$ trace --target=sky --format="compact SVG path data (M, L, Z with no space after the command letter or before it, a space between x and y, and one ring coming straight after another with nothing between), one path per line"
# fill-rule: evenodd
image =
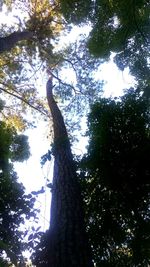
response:
M28 135L31 153L31 157L26 162L22 163L16 163L15 167L19 177L19 181L21 181L24 185L28 194L32 191L40 190L42 186L46 189L45 194L41 194L38 198L36 205L41 211L39 218L39 223L41 226L41 230L45 231L49 227L50 205L51 194L49 188L46 186L48 178L52 182L53 164L53 160L44 166L44 168L41 168L40 161L41 156L47 152L50 146L50 141L47 137L47 124L43 121L39 121L37 127L34 129L29 129L24 133ZM122 95L123 93L123 89L126 89L132 86L135 80L129 75L129 71L127 68L124 72L119 71L115 64L113 62L113 56L110 61L101 65L98 71L95 75L96 79L104 80L104 96L106 97L113 96L111 97ZM77 154L83 154L86 150L85 148L88 142L87 138L81 137L79 141L73 148L73 152ZM63 43L64 47L69 40L75 40L79 34L83 33L83 30L82 28L75 27L73 32L63 38ZM37 89L41 95L45 95L46 76L43 78L37 78ZM17 22L16 18L14 18L14 15L8 17L4 10L0 17L0 24L7 21L8 25L11 25L12 21ZM82 129L84 133L86 126L86 122L85 118L82 123ZM89 31L89 25L84 31ZM37 75L37 76L41 77L41 74ZM59 47L56 48L59 49ZM73 79L73 77L70 78Z

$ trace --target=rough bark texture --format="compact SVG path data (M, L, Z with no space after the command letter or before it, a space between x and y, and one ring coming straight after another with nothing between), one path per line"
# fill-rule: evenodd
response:
M50 267L94 267L91 259L91 255L86 235L85 229L84 220L80 190L76 175L74 164L69 141L66 129L63 118L59 109L53 97L52 90L52 79L50 78L47 83L47 97L53 120L54 132L54 153L55 161L54 165L53 184L52 192L51 215L50 221L49 264Z
M6 51L10 51L16 44L18 41L25 40L29 39L33 37L33 33L31 32L26 31L22 32L18 32L20 31L16 32L15 32L5 37L1 37L0 40L0 53L2 53Z

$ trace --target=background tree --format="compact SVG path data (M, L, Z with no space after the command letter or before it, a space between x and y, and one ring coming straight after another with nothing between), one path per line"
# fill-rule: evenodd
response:
M149 110L149 102L143 97L131 90L119 99L114 100L110 99L101 99L92 106L88 119L88 129L89 142L87 154L82 160L80 170L83 175L82 182L85 205L87 228L93 249L96 266L144 266L146 267L150 261L149 254L150 237L149 202L150 178L150 164L149 160L150 146L150 138L149 133L150 129Z
M18 266L18 263L24 261L24 258L22 252L27 248L27 244L24 239L24 232L19 227L25 223L25 219L29 219L36 216L34 209L33 211L34 202L34 198L30 195L26 195L24 185L18 182L18 178L13 166L13 161L22 161L27 160L30 154L29 151L29 147L27 137L23 135L18 135L15 129L7 125L4 121L0 121L0 266L9 266L9 262L10 262ZM2 108L2 100L1 102L1 110Z
M150 2L145 0L135 1L127 0L126 2L118 0L119 1L87 1L79 0L69 1L60 0L60 4L61 10L68 22L77 24L82 23L86 23L91 25L91 32L87 43L91 53L98 57L105 58L107 61L113 51L115 54L114 59L118 66L122 71L125 67L129 67L131 72L136 78L140 84L140 89L142 90L148 86L149 87L149 49L150 45L149 41L150 33L149 29L150 21L149 17L150 7Z
M39 97L36 86L37 81L36 73L40 68L45 68L44 64L47 65L47 58L52 58L52 48L53 50L52 40L58 36L62 28L61 18L59 12L55 3L50 3L46 0L42 2L35 0L29 0L24 3L21 1L4 1L4 4L7 4L7 10L10 15L14 13L15 24L12 20L12 25L7 26L7 21L1 25L0 49L1 53L0 60L0 64L1 68L0 73L0 91L4 96L4 97L9 104L5 110L5 118L7 117L9 121L13 121L12 124L18 122L19 130L22 130L31 125L31 121L27 121L25 114L29 112L35 115L40 110L40 114L44 115L44 119L47 117L46 106L43 98ZM29 111L28 107L33 109ZM32 72L32 76L28 74ZM15 15L17 9L17 15Z

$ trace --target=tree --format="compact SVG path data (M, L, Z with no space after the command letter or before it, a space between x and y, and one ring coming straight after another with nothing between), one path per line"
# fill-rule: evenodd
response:
M13 164L14 161L22 161L28 159L29 155L29 147L27 137L23 135L18 135L15 129L7 125L4 121L0 121L0 262L1 266L9 266L9 263L12 263L18 266L18 263L23 261L23 257L22 252L27 248L27 244L24 240L24 234L20 227L21 225L25 223L25 219L35 216L35 211L33 211L34 201L34 197L25 194L25 189L23 185L17 181L18 178L16 172L14 171ZM1 102L1 110L2 108L2 100Z
M150 140L149 133L150 129L149 110L149 101L135 91L131 90L119 99L114 100L110 99L101 99L92 106L88 119L89 131L88 129L89 143L87 154L81 162L80 169L83 179L81 179L85 204L86 218L87 228L93 250L94 260L97 266L137 266L147 266L150 261L149 254L149 246L150 242L149 233L150 228L149 213L150 168L149 156L150 150Z
M40 112L40 114L44 115L44 120L47 116L47 111L44 99L40 99L37 92L35 75L37 71L43 67L43 64L49 64L50 59L48 61L47 58L52 58L50 62L54 61L55 56L53 56L52 49L53 49L52 40L58 36L62 28L61 18L59 12L55 3L50 3L46 0L41 3L41 1L33 0L24 2L20 1L4 1L4 4L7 4L8 8L8 12L15 12L16 6L18 10L15 25L12 23L11 27L7 27L7 22L1 25L0 50L0 91L8 103L4 116L13 124L17 122L20 130L24 130L27 126L31 126L32 122L28 122L25 117L25 113L31 113L35 115L35 110ZM28 78L30 72L34 73ZM33 109L29 111L28 107Z
M68 1L60 0L60 6L63 14L68 22L77 24L85 22L91 25L91 32L87 42L91 53L97 57L105 58L107 60L113 51L115 54L114 59L118 67L122 70L127 67L129 67L131 72L139 82L141 91L144 87L149 86L149 65L148 61L150 56L149 51L150 44L149 39L150 32L149 31L150 20L149 18L150 4L148 0L133 1L129 0L125 1L116 0L112 1L86 1L80 0Z
M19 6L18 14L21 10L22 15L17 17L18 22L17 27L13 24L11 28L4 24L2 27L0 42L3 43L3 48L8 51L1 50L1 55L0 64L1 68L0 73L0 90L4 96L7 102L10 101L10 105L6 105L7 107L4 114L5 118L10 122L18 126L19 130L23 130L27 127L32 125L32 121L27 121L26 113L31 113L37 116L42 114L45 121L48 116L47 106L45 104L45 98L39 98L36 87L37 81L36 72L40 71L43 78L43 72L47 66L58 70L59 74L56 71L56 77L58 82L56 87L58 98L67 100L67 105L66 110L72 108L73 112L76 112L76 116L79 116L80 110L86 110L89 104L89 100L92 101L99 94L101 87L99 82L94 79L94 70L98 69L101 61L91 57L85 47L84 36L74 43L57 51L58 40L59 36L62 31L67 32L68 30L67 26L60 12L59 4L55 3L50 3L46 0L41 5L40 1L34 0L22 4L22 1L17 1L17 6ZM76 82L68 81L66 82L64 77L61 76L61 71L65 68L72 69ZM12 5L8 7L15 11L15 2L8 2ZM34 74L28 77L29 72Z
M69 141L66 128L64 122L63 118L59 109L58 108L53 96L52 91L53 85L51 76L47 83L47 98L48 102L51 112L53 120L54 134L54 144L53 151L55 160L54 163L53 184L52 187L52 199L51 208L50 225L48 245L49 256L48 259L48 266L58 267L61 266L68 266L72 267L79 266L77 267L83 266L92 267L93 265L87 240L85 229L83 212L82 207L82 203L79 185L77 178Z
M52 193L52 197L50 213L50 228L45 234L41 236L41 243L37 246L36 251L32 256L33 258L33 262L38 267L51 266L55 267L62 266L71 266L69 267L84 266L91 267L93 266L90 248L85 230L85 226L83 208L83 203L82 201L80 187L76 172L75 165L71 151L70 143L65 125L64 120L53 96L52 88L54 87L52 81L53 75L49 69L48 71L50 77L47 83L46 89L47 91L47 98L53 121L54 141L52 151L54 158L53 183L50 186ZM42 157L42 162L45 162L46 158L50 158L50 152Z
M57 53L59 54L58 59L56 66L52 68L53 76L55 80L55 91L56 99L59 103L67 128L68 133L74 138L71 139L76 139L74 132L78 127L78 130L80 126L80 122L82 117L88 114L89 105L99 98L102 93L103 81L99 80L95 78L95 74L98 70L103 61L99 59L96 59L92 56L90 54L86 46L85 40L87 35L85 34L81 34L76 41L70 43L65 50L61 50Z
M18 26L17 24L18 31L14 31L14 27L10 29L4 24L2 28L2 35L3 35L0 39L0 53L2 53L13 48L13 47L18 45L18 41L30 40L27 42L22 43L26 50L28 56L34 53L34 56L37 51L32 51L37 47L39 51L37 52L42 53L42 49L51 49L52 47L50 42L50 38L56 37L62 28L61 21L61 17L56 3L49 3L49 0L44 0L42 4L39 0L30 0L23 4L22 1L14 1L7 6L13 10L16 4L21 12L22 18L17 17L18 21ZM23 52L22 49L20 49L20 52ZM7 31L7 37L5 35ZM20 47L21 48L21 44Z

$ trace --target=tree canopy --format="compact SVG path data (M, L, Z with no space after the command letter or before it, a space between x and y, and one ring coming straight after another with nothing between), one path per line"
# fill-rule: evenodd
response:
M80 171L84 178L80 179L83 184L83 194L85 202L85 207L87 227L91 242L96 266L146 266L149 262L149 252L150 238L149 234L150 228L149 214L150 166L149 158L150 148L150 141L149 132L150 128L149 111L149 102L131 89L129 92L119 99L114 100L110 99L101 99L92 106L88 119L89 131L88 129L89 143L87 153L81 162L81 167Z
M66 0L68 1L60 0L61 9L65 17L68 22L77 24L82 23L89 23L91 26L91 30L89 38L87 42L90 51L97 57L105 58L107 60L112 52L115 52L114 60L119 68L123 71L125 67L129 67L131 72L139 82L142 90L144 86L149 86L149 58L150 56L149 51L150 45L149 41L150 33L149 29L150 21L149 17L150 9L150 2L145 0L135 1L128 0L125 2L120 0L116 1L92 1L90 0L86 2L82 0L74 1Z
M31 216L35 217L35 211L33 211L34 202L34 198L30 195L25 194L25 189L22 183L19 184L17 174L14 169L13 162L16 161L23 161L27 159L30 155L28 141L26 136L22 134L17 134L16 129L7 125L4 121L0 121L0 266L9 266L9 262L15 264L16 267L18 263L24 261L23 252L27 247L27 245L24 239L24 233L20 227L25 223L25 219L30 218ZM2 102L1 100L1 111L2 109Z

